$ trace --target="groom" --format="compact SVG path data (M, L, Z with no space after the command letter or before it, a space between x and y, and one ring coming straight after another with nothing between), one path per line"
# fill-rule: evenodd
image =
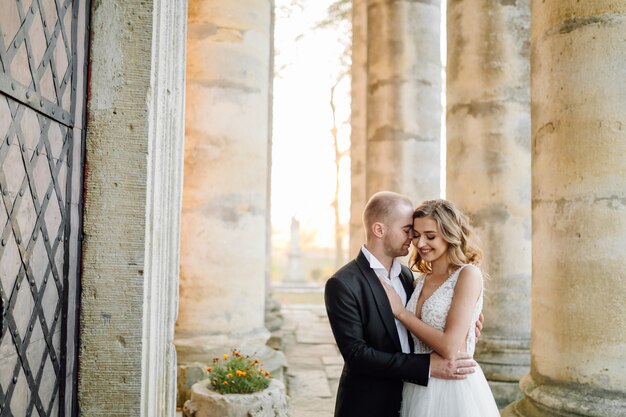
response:
M345 363L339 383L334 417L398 417L402 394L403 381L426 386L430 376L447 379L464 379L466 375L474 372L475 363L470 356L464 354L451 361L444 359L437 354L413 354L413 342L406 329L399 321L394 319L388 299L382 286L379 277L392 286L406 303L413 290L411 271L394 259L408 254L412 236L412 223L413 205L407 197L391 192L379 192L370 198L363 213L366 241L357 257L339 270L327 281L325 289L325 302L329 320L334 336Z

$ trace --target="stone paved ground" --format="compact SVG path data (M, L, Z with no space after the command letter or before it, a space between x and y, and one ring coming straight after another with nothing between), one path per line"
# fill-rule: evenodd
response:
M333 338L323 304L283 304L281 309L284 319L282 328L283 336L283 349L288 361L288 367L286 376L287 390L289 397L290 417L332 417L333 413L338 380L341 373L343 362Z

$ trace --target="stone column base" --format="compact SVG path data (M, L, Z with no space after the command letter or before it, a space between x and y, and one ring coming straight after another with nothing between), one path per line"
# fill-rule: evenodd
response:
M283 321L281 310L281 306L279 302L270 294L268 298L266 298L265 325L265 326L272 334L280 329L282 325Z
M200 381L207 379L209 374L206 369L209 365L206 363L202 363L196 362L177 366L177 384L176 407L182 407L189 398L191 389L193 385Z
M497 404L498 408L501 410L513 402L518 400L522 398L522 394L520 391L518 382L511 382L493 381L487 380Z
M574 384L561 385L553 384L537 384L528 373L520 382L520 387L524 398L511 404L503 410L502 417L578 417L583 416L598 417L626 416L626 395L619 393L590 388L589 386Z
M192 387L190 400L185 403L182 414L186 417L248 417L252 416L259 417L287 417L287 404L284 384L280 381L273 379L265 390L249 394L220 394L210 389L210 384L208 380L199 382Z
M480 341L476 348L475 358L479 363L488 381L493 393L494 397L499 408L503 408L512 402L521 399L522 395L519 389L519 381L530 370L530 343L529 339L514 340L499 338L484 337Z

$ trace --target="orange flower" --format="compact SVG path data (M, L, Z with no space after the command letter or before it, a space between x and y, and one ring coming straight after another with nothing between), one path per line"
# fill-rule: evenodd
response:
M223 384L224 385L229 385L228 381L224 381Z
M229 373L226 375L228 378L232 378L232 373Z
M244 371L236 370L236 375L239 376L245 376L248 374Z
M212 367L207 367L206 370L207 372L211 372L212 371Z
M271 376L270 375L270 371L266 371L264 375L267 377Z
M225 354L223 354L223 357L225 360L229 358L229 355Z

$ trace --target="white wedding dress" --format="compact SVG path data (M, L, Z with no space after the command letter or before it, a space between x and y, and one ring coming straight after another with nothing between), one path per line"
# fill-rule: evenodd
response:
M478 365L475 373L471 374L464 380L447 380L430 377L427 387L405 382L403 390L401 413L401 417L495 417L500 415L492 393L482 370ZM440 330L444 329L448 312L450 308L455 287L460 271L469 265L463 265L452 273L447 279L423 304L420 318L427 324ZM482 290L474 310L466 341L466 351L473 356L475 347L475 324L482 309L483 296ZM417 277L415 290L407 305L407 309L415 313L418 299L423 287L425 277L421 275ZM433 350L413 335L415 346L414 353L429 353ZM470 268L477 268L471 264Z

